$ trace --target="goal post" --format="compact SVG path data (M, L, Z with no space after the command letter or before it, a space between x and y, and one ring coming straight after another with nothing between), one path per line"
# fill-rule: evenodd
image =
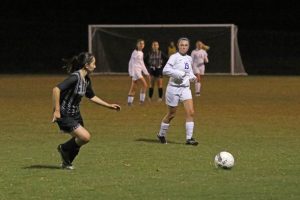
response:
M97 73L113 74L116 73L128 73L128 64L131 54L135 47L137 39L141 38L145 40L145 45L144 54L150 50L152 41L155 40L159 42L161 50L167 54L167 47L171 41L175 42L181 37L188 37L191 43L189 53L194 49L196 41L199 40L210 46L208 53L209 62L206 66L206 74L214 74L243 75L247 75L243 65L239 50L237 37L238 31L237 26L233 24L196 24L176 25L157 24L153 25L88 25L88 44L89 52L94 54L96 58L97 67L95 71Z

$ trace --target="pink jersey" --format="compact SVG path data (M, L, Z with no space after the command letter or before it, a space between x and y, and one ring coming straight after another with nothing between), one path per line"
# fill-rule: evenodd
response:
M144 74L148 75L148 72L145 66L143 58L143 52L141 51L134 50L132 53L129 63L128 68L129 75L132 76L136 70L141 70Z
M208 62L208 55L206 51L202 49L198 50L199 49L194 49L196 50L193 50L191 54L192 60L192 66L195 67L199 67L204 66L204 63Z

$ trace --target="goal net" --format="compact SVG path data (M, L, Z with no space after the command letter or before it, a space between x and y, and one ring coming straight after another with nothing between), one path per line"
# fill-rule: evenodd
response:
M209 62L206 66L206 74L219 74L242 75L247 75L242 62L239 50L237 38L237 27L233 24L207 24L205 25L199 24L193 25L88 25L88 36L89 52L95 54L97 66L95 72L102 73L128 73L128 64L131 54L135 47L137 39L141 38L145 40L145 45L144 54L150 50L152 41L155 40L159 42L161 50L167 54L167 47L171 41L177 42L180 37L186 37L190 39L190 46L189 55L195 47L196 40L199 40L211 47L208 51Z

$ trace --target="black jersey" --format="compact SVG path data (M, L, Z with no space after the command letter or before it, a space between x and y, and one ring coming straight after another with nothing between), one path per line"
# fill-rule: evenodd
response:
M84 77L86 78L82 78L79 71L76 71L73 73L66 79L61 83L56 86L61 90L60 99L60 110L61 114L68 115L74 115L79 113L79 105L83 96L85 96L88 98L93 98L95 95L93 90L92 89L91 81L88 75Z
M152 51L148 52L148 53L145 57L145 58L147 65L148 68L155 67L155 68L159 68L163 67L165 62L166 62L168 58L167 57L163 52L159 50L160 51L154 52L156 51Z

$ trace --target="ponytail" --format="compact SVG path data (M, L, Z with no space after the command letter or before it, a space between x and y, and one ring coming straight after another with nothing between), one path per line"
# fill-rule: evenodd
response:
M94 56L90 53L86 52L82 52L77 56L73 56L72 58L68 59L62 59L65 64L66 65L62 67L67 70L68 73L73 73L75 71L82 69L86 64L90 64L93 60Z
M196 47L197 49L197 45L200 44L200 49L202 49L206 51L208 51L210 48L211 47L207 45L202 42L203 41L198 40L196 43Z
M203 45L202 49L206 51L207 51L211 48L210 47L204 44Z

